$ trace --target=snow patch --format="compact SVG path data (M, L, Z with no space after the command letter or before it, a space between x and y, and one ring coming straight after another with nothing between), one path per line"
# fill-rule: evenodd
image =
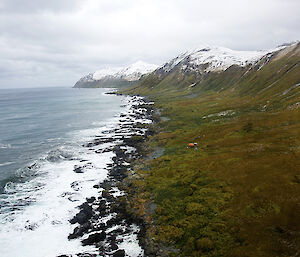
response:
M195 70L199 70L199 68L205 72L214 71L223 71L227 69L233 65L237 65L243 67L250 64L254 64L260 60L261 58L265 56L285 48L286 46L281 46L277 48L265 51L238 51L229 49L224 47L212 46L205 46L194 50L185 52L186 53L181 54L169 62L165 64L161 67L164 71L168 72L172 70L175 66L180 65L181 70L187 70L185 69Z
M112 68L103 69L99 70L94 73L93 74L93 80L99 80L108 77L120 79L124 79L128 81L133 81L137 80L143 75L151 72L155 70L158 66L153 64L149 64L145 62L142 61L138 61L126 67Z

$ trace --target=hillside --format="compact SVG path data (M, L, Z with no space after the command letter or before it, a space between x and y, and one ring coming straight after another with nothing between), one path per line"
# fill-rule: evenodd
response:
M150 64L140 61L132 64L126 67L102 69L97 71L93 73L90 73L82 78L74 84L74 88L122 88L127 87L131 85L137 81L144 75L149 73L155 70L157 66L153 64Z
M189 94L212 91L224 91L230 89L241 95L248 94L257 94L262 93L262 97L266 96L268 92L275 92L278 88L283 92L299 82L299 69L299 43L295 43L291 45L279 47L269 51L255 51L251 52L245 51L235 51L224 48L204 48L196 51L188 52L173 59L137 83L134 88L138 92L145 93L143 94L167 91L179 91L183 93ZM293 79L289 83L285 83L285 79Z
M160 115L160 120L152 129L157 132L146 142L146 147L149 151L149 157L136 163L136 174L132 179L132 193L135 197L133 206L146 218L149 238L162 246L174 246L177 250L169 248L171 256L298 256L300 251L300 171L300 43L294 43L269 51L261 52L233 53L229 49L204 48L186 53L172 60L142 79L123 93L145 95L154 100L157 111ZM188 147L188 143L197 143L197 147Z

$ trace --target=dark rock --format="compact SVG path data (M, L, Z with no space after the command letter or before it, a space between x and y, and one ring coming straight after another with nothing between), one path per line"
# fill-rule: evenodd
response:
M88 203L92 203L97 199L95 197L91 197L86 199Z
M125 151L118 146L116 146L113 150L117 157L120 158L124 157L124 155Z
M99 203L99 205L97 209L97 210L101 212L102 211L106 211L106 201L105 200L101 200Z
M142 136L133 136L129 138L124 140L126 144L133 147L137 145L138 143L142 143L144 141L144 137Z
M83 234L87 232L91 227L91 223L89 222L88 222L84 223L84 224L80 226L75 228L73 232L73 233L68 236L68 239L73 239L83 236Z
M97 257L97 255L95 254L83 253L79 253L75 255L77 256L75 257Z
M117 250L118 248L117 244L114 242L113 241L110 245L111 249L113 250Z
M151 118L153 110L143 101L136 98L137 102L131 110L133 114L122 113L120 126L115 129L105 131L94 140L86 145L92 151L98 153L113 151L115 155L112 159L113 163L107 165L106 168L109 173L109 179L92 187L99 189L104 188L100 196L87 198L85 203L79 206L79 211L70 221L72 224L79 223L68 239L79 238L88 233L88 237L82 241L82 245L96 245L101 254L110 252L109 255L117 257L127 255L123 249L119 249L117 244L123 241L121 235L131 232L130 224L135 223L141 228L137 234L140 243L145 249L145 253L147 252L146 248L151 248L151 246L147 247L147 243L145 239L145 228L143 218L131 213L127 206L126 200L121 197L113 197L113 187L120 187L119 182L126 178L128 173L128 163L132 163L144 154L142 145L145 139L156 132L149 125L136 122L137 119ZM88 160L81 160L79 165L74 166L74 172L82 173L88 170L92 164L88 163ZM104 223L100 223L100 218L105 216L109 213L115 213L114 217ZM105 148L97 145L114 141L117 145ZM86 253L79 253L75 256L85 257L89 257L93 255ZM114 227L115 225L122 226L106 234L107 229ZM76 181L72 187L76 190L81 190L79 185ZM158 252L159 248L153 252L153 257ZM128 149L129 145L133 147L132 151ZM101 243L104 239L107 244ZM147 128L147 132L141 131ZM139 108L145 108L143 111ZM113 132L114 136L110 136ZM128 187L128 183L124 187Z
M73 172L74 171L76 173L84 173L83 168L84 167L76 166L75 164Z
M111 242L116 242L117 235L115 234L110 234L108 238ZM111 232L109 233L114 233L115 231L115 230Z
M87 245L91 245L101 241L105 240L106 236L106 233L104 232L100 232L102 233L96 233L89 235L90 236L86 239L82 240L82 242L83 246Z
M32 169L38 164L35 163L29 166L28 165L28 169Z
M93 213L93 210L91 206L86 202L79 206L79 207L87 216L91 217Z
M109 220L106 222L107 227L111 227L115 226L119 224L120 220L116 219L117 218L113 218ZM115 230L114 229L114 233L115 231L119 232L122 231L122 232L124 231L120 228Z
M115 198L107 191L105 189L102 193L102 197L108 199L106 200L110 201Z
M100 184L101 188L103 188L105 190L110 190L112 186L112 182L107 180L106 180Z
M128 176L127 173L127 167L120 165L115 166L110 172L110 175L114 178L119 181L121 181Z
M80 189L79 183L76 181L71 183L71 188L76 191L79 191Z
M107 227L105 223L99 223L101 224L94 225L94 226L93 230L96 231L101 231L102 230L103 231L107 229Z
M126 227L124 232L126 233L130 233L131 230L127 227Z
M121 249L123 250L119 250L114 253L113 252L113 257L124 257L125 255L125 250Z
M91 218L93 214L93 211L91 206L89 206L87 202L86 202L79 206L80 210L81 209L79 213L74 216L70 221L71 224L74 224L78 222L78 223L82 225L83 224L87 222L89 218Z
M74 224L78 222L79 224L83 224L88 221L89 217L82 211L81 211L77 214L76 215L76 216L71 219L70 222L72 224Z

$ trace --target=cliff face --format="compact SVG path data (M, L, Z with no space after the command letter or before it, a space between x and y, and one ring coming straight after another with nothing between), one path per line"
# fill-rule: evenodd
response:
M93 73L89 73L89 74L81 78L74 86L76 88L116 88L114 87L120 88L124 88L129 86L140 79L142 76L151 72L158 67L155 65L139 61L131 65L124 68L115 68L105 69L99 70Z

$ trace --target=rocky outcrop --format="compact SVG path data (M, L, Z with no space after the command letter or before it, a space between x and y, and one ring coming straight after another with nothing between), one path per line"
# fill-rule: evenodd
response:
M142 216L138 215L131 206L132 195L128 195L130 184L130 178L127 177L132 173L133 167L130 165L143 156L143 152L142 145L149 135L149 125L153 119L153 111L152 104L144 100L140 97L133 97L134 105L132 105L131 112L120 114L120 125L116 128L104 132L99 136L95 137L93 141L83 146L92 150L108 142L113 143L113 147L100 148L99 153L112 150L115 156L112 159L113 163L106 166L109 173L108 179L99 184L93 186L99 190L99 195L97 195L87 198L85 202L78 207L78 213L69 221L76 226L69 235L69 240L80 239L83 246L92 245L98 248L100 256L130 256L126 249L120 247L124 238L135 237L144 251L144 255L153 256L145 253L155 252L152 248L145 243L146 228L145 221ZM88 163L83 159L80 165L74 166L74 172L81 174ZM74 256L81 256L81 254L87 254L83 256L93 256L93 254L83 253L79 253ZM147 248L151 248L150 252Z

